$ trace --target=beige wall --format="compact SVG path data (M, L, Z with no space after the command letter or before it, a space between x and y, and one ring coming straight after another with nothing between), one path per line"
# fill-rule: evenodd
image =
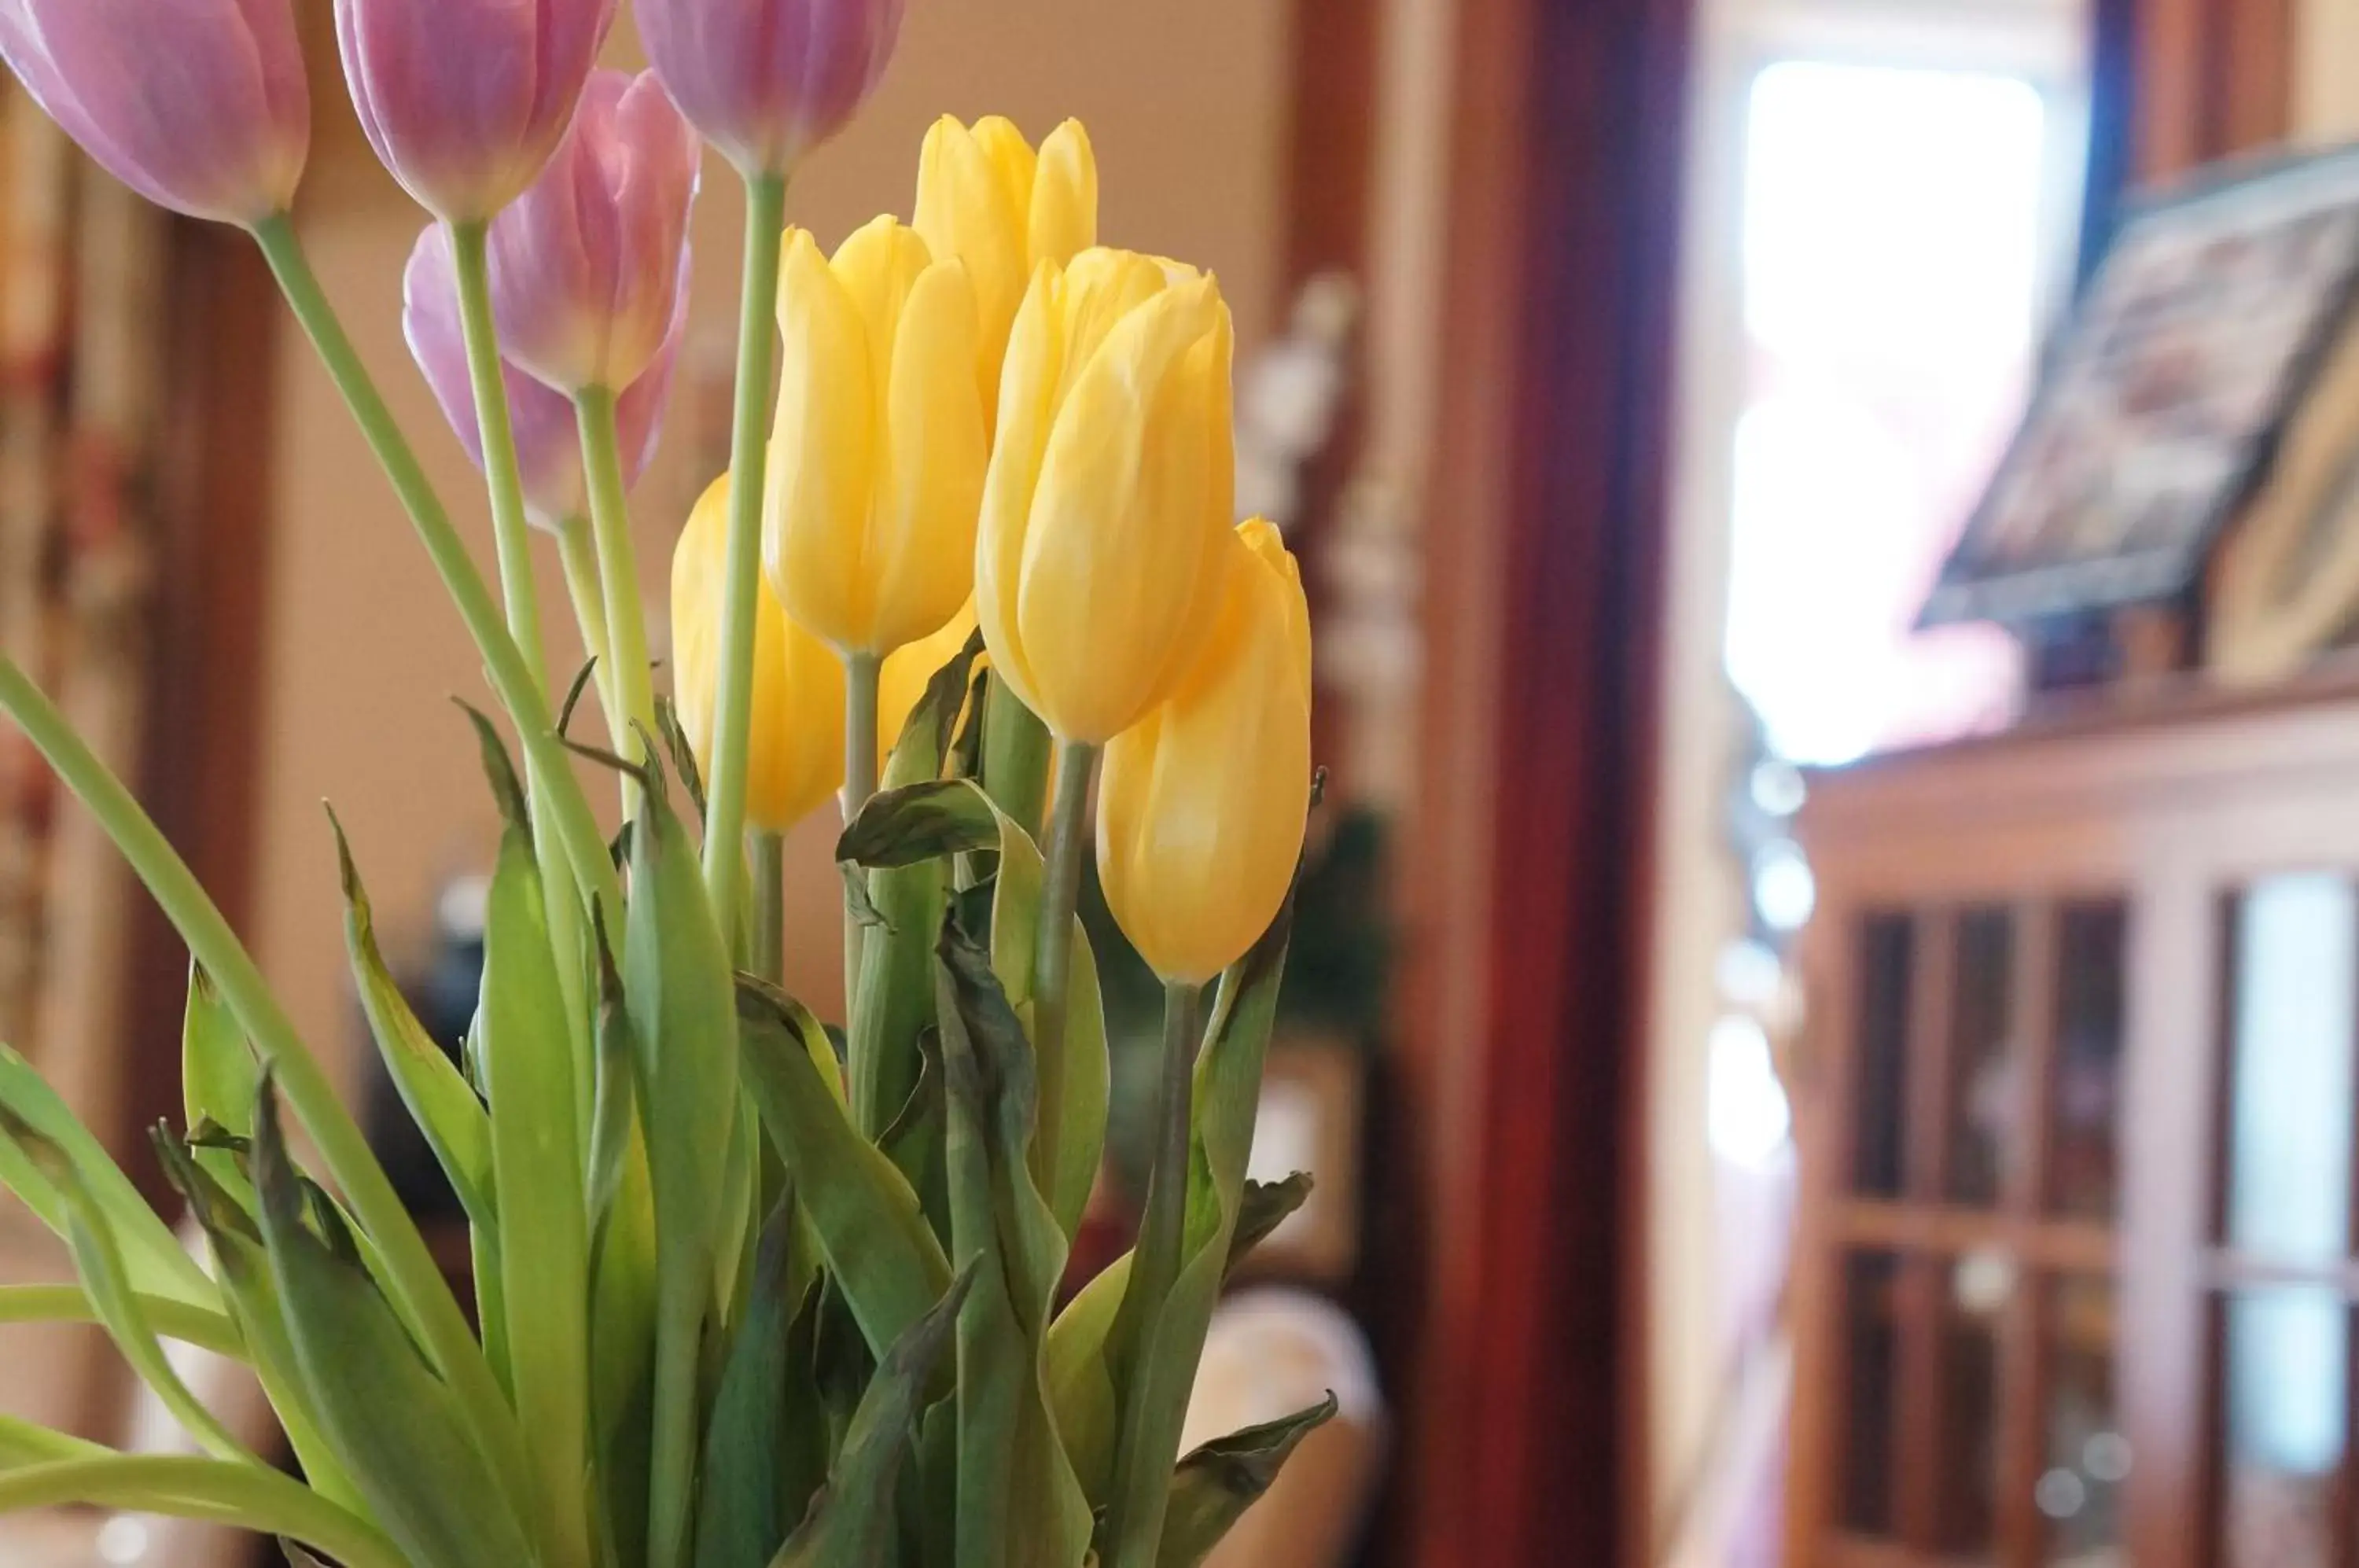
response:
M2359 139L2359 0L2296 0L2293 79L2294 99L2289 118L2294 141L2322 146Z
M473 653L406 523L306 346L291 331L283 336L263 754L257 758L260 873L252 939L307 1037L339 1052L353 1043L331 843L319 801L337 804L393 944L412 950L424 934L431 893L448 875L481 863L493 826L465 730L448 696L487 697ZM1180 256L1217 269L1235 307L1243 343L1257 342L1274 311L1288 72L1286 8L1268 0L1001 0L986 8L947 0L914 0L895 65L866 115L799 178L789 211L828 244L878 210L907 211L919 136L936 114L1007 113L1035 136L1069 114L1089 125L1103 169L1103 236L1110 242ZM400 269L422 219L371 163L347 119L327 123L299 218L319 270L488 570L491 554L479 484L408 363L397 323ZM637 494L638 537L658 648L663 586L677 519L723 457L741 205L734 175L713 160L698 219L697 315L663 459ZM790 929L800 936L788 981L824 1011L839 1004L831 822L813 822L792 847ZM581 656L553 560L544 560L540 587L553 668L570 674Z

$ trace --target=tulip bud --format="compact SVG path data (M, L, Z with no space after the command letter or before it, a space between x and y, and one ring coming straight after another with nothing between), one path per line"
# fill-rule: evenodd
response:
M988 452L985 416L975 376L976 304L963 267L955 260L934 261L915 232L885 216L854 232L829 262L806 232L788 233L780 290L782 366L765 530L765 561L772 586L790 615L844 653L882 655L940 629L972 594L976 517Z
M1126 252L1092 249L1061 271L1046 265L1035 278L1013 329L1001 389L998 432L985 486L975 561L977 610L995 670L1054 733L1068 741L1100 746L1136 723L1164 696L1203 634L1218 546L1231 534L1234 460L1230 407L1231 319L1212 278Z
M977 626L972 601L937 632L897 649L885 659L880 670L878 712L880 756L888 756L935 675L964 648Z
M680 262L699 176L701 145L652 76L602 71L592 73L571 127L551 161L527 191L490 225L489 252L494 302L503 353L511 361L561 392L628 387L664 342L685 279Z
M986 404L995 408L999 376L1010 329L1034 270L1044 261L1063 267L1096 242L1098 194L1096 165L1087 132L1076 119L1064 122L1034 151L1013 124L1001 116L984 117L970 128L945 115L929 130L922 147L913 224L936 256L957 256L965 263L977 293Z
M1310 648L1307 607L1296 564L1270 524L1257 519L1242 526L1219 552L1226 583L1208 637L1169 699L1105 748L1099 794L1097 861L1108 905L1126 937L1163 979L1201 985L1242 957L1275 920L1295 874L1305 837L1310 781Z
M746 820L761 832L784 833L837 793L844 780L845 677L841 662L823 643L790 620L766 584L759 587L746 784ZM701 496L676 546L671 577L673 699L700 766L710 772L725 589L730 480L724 474Z
M413 356L448 419L478 468L483 466L482 444L459 309L453 260L448 232L431 224L421 234L405 272L403 326ZM550 530L565 520L584 515L587 498L576 411L571 401L504 360L503 369L527 513L533 522ZM654 457L673 370L687 321L686 289L679 289L669 333L647 366L617 399L615 413L625 485L635 485Z
M364 132L380 159L419 202L446 223L486 221L524 191L545 167L571 122L588 74L615 16L615 0L334 0L338 36L348 86Z
M95 160L148 201L194 217L250 225L288 210L304 169L310 142L310 99L289 0L0 0L0 55L37 103Z
M782 174L842 128L874 89L891 56L900 26L904 0L640 0L636 8L638 31L651 65L688 120L747 176Z

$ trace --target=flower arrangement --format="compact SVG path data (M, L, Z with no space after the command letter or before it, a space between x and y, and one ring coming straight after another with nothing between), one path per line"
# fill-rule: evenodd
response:
M940 122L924 140L910 221L880 216L830 253L783 220L788 174L856 112L892 53L900 0L637 0L648 75L595 70L615 0L334 0L344 72L369 143L430 218L405 276L404 326L418 364L485 475L497 572L473 561L310 270L289 212L305 165L310 109L289 0L0 0L0 53L31 94L102 164L159 204L250 232L365 434L480 653L502 719L470 709L502 820L480 1001L462 1065L427 1038L381 960L359 866L338 831L353 976L378 1049L470 1217L476 1314L462 1310L310 1049L186 865L20 670L0 659L0 703L108 831L190 948L183 1127L156 1142L205 1245L192 1256L20 1057L0 1054L0 1180L71 1246L74 1284L0 1290L0 1318L98 1322L201 1452L137 1456L0 1420L0 1511L73 1503L216 1520L279 1537L291 1561L370 1568L1187 1568L1202 1558L1332 1405L1180 1455L1180 1424L1223 1273L1304 1192L1244 1174L1311 790L1309 624L1295 563L1266 523L1232 527L1231 321L1213 278L1179 263L1098 245L1096 164L1077 124L1033 147L1006 121ZM706 144L734 166L749 197L732 460L685 522L673 557L671 693L654 689L626 494L653 447L684 317L688 221ZM1062 1301L1068 1253L1104 1150L1108 1067L1099 975L1074 903L1094 804L1094 849L1108 907L1166 989L1157 1128L1136 1249ZM781 990L781 834L840 793L849 1017L833 1029ZM300 1467L284 1475L190 1393L165 1342L201 1345L252 1367ZM530 554L553 536L592 662L566 688L545 668ZM605 839L583 785L603 768L620 784L622 834Z

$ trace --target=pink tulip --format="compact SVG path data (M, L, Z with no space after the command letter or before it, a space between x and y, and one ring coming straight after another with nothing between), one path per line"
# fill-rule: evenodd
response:
M493 296L503 352L512 362L561 392L627 387L640 375L667 337L681 288L680 259L698 182L701 144L652 76L602 71L592 73L571 126L550 163L527 191L492 223L489 243Z
M636 9L640 37L657 75L690 122L745 174L779 174L842 128L874 88L889 59L900 27L904 0L640 0Z
M288 0L0 0L0 55L42 108L107 170L154 202L194 217L251 224L286 211L301 177L310 142L310 99Z
M523 192L545 166L569 125L586 79L615 16L615 0L334 0L338 34L346 77L364 130L381 160L420 204L448 223L486 221Z
M454 262L447 230L433 224L422 232L405 272L404 330L414 357L455 431L479 469L483 464L483 450L457 299ZM586 513L582 457L572 401L509 364L504 364L504 376L527 508L534 521L548 528ZM657 451L662 415L686 320L687 289L679 287L669 332L645 369L617 400L618 443L625 464L625 485L636 483ZM678 263L684 280L688 260L684 253Z

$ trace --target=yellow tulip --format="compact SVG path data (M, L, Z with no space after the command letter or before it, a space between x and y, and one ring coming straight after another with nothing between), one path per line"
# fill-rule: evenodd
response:
M1076 120L1066 120L1041 143L1037 154L1011 121L989 115L969 127L945 115L929 130L922 149L912 224L937 256L956 256L965 262L976 290L981 332L981 375L987 406L995 403L1009 331L1033 272L1044 261L1062 267L1096 242L1098 193L1094 155L1084 127Z
M791 621L766 584L759 587L745 811L750 826L782 833L834 795L844 778L845 679L841 662L824 643ZM673 692L683 728L701 768L711 769L724 586L730 481L724 473L701 497L676 545L671 575Z
M935 674L964 647L977 625L972 602L939 631L925 638L901 648L885 660L881 669L878 710L880 756L888 756Z
M974 529L990 438L973 372L977 332L973 290L958 259L935 260L915 232L885 216L853 233L829 261L803 230L788 234L779 299L782 365L765 528L765 564L772 586L788 615L846 655L883 656L940 628L971 596Z
M1230 379L1233 332L1228 310L1211 277L1123 251L1088 250L1062 270L1046 265L1036 276L1014 327L1003 380L999 430L984 494L974 572L978 615L995 670L1053 732L1069 742L1100 746L1136 722L1162 698L1203 633L1217 546L1231 534L1234 482Z
M1296 563L1270 524L1256 519L1238 529L1223 554L1227 582L1210 638L1169 700L1106 746L1100 786L1097 855L1107 902L1125 933L1154 969L1166 980L1201 984L1236 962L1266 930L1284 900L1303 845L1310 782L1310 654L1308 613Z

